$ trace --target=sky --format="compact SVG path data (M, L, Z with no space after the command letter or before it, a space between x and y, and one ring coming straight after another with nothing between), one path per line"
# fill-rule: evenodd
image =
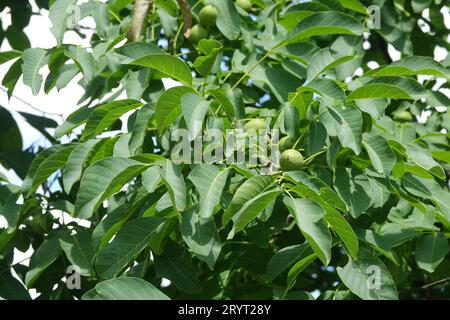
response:
M14 91L14 95L9 101L5 91L0 90L0 104L9 110L22 111L39 115L45 113L60 123L70 114L77 109L77 102L84 92L77 83L81 78L80 74L71 81L67 87L59 91L53 89L49 94L45 94L43 90L35 97L30 90L20 79ZM25 29L25 32L28 36L31 42L32 47L47 48L51 48L56 45L56 41L53 35L50 31L51 24L46 10L42 10L40 15L32 15L30 23ZM34 143L44 143L45 140L40 133L31 127L16 114L15 118L18 123L21 130L25 149ZM89 37L82 39L74 31L67 31L64 37L64 43L84 46L89 48ZM16 250L14 259L14 263L21 261L25 265L29 264L27 259L32 253L31 249L24 253ZM0 172L5 173L12 183L20 185L22 181L11 171L7 171L0 166ZM11 22L11 18L6 10L0 13L0 19L5 29ZM435 52L435 58L438 62L446 58L447 50L439 47ZM84 26L95 28L95 23L92 18L88 17L79 22ZM9 69L13 62L8 62L0 66L0 80L4 75ZM401 54L389 45L388 49L393 60L398 60ZM446 26L450 28L450 17L449 8L444 9ZM164 79L166 89L180 84L169 79ZM5 39L0 48L0 52L11 50L11 48ZM48 73L48 68L44 67L40 73L45 77ZM0 215L0 228L5 227L5 222ZM38 8L33 1L32 4L34 13L38 11ZM72 218L66 214L64 218L66 221ZM32 291L32 296L37 297L36 292ZM126 96L122 95L118 99L126 98ZM447 90L446 94L450 96L450 94Z

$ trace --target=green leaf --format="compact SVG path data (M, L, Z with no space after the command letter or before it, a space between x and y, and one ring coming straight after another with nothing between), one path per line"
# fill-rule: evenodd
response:
M212 270L221 252L221 243L216 227L214 219L212 216L204 218L199 215L196 210L190 209L182 215L182 222L180 226L180 230L183 238L186 243L200 260L205 261L211 270Z
M94 276L93 266L94 254L91 244L91 233L85 231L83 232L79 232L74 235L67 235L59 239L59 243L67 258L71 264L79 268L79 273L84 276Z
M83 82L86 86L94 77L95 65L94 59L91 53L84 48L77 46L71 46L73 45L67 47L65 51L65 55L73 60L78 66L83 74Z
M59 1L54 1L50 7L49 12L49 18L52 23L50 30L56 38L59 47L62 43L64 35L67 28L67 19L75 14L74 10L70 10L74 6L77 1L75 0L57 0Z
M64 189L68 195L76 182L80 180L83 171L96 151L97 151L98 146L102 141L93 139L81 144L77 145L70 154L68 158L67 162L63 171L63 183Z
M182 113L189 131L189 137L190 141L194 140L202 131L204 118L205 118L210 102L206 101L200 96L194 93L188 93L183 95L181 99L181 103Z
M22 51L12 50L11 51L7 51L3 52L0 53L0 65L9 61L17 58L22 56Z
M351 16L340 12L328 11L330 12L320 12L310 16L299 22L295 28L291 31L287 37L286 44L290 44L302 41L311 37L326 34L338 34L363 35L364 27L360 22Z
M274 279L283 272L289 268L293 265L299 260L305 257L310 255L312 252L311 248L308 243L304 243L299 245L292 245L284 248L276 252L268 262L266 272L270 280Z
M246 202L242 206L238 212L232 217L233 223L233 228L228 237L229 239L236 233L242 230L254 219L264 210L272 203L276 200L277 196L281 193L281 190L276 189L274 190L269 190L259 194Z
M168 160L156 164L160 167L160 172L161 176L165 182L172 202L177 210L182 211L186 209L187 202L186 187L184 179L181 173L180 167L174 164Z
M96 136L106 129L113 125L116 120L120 117L127 112L135 109L140 107L144 104L138 101L129 99L119 100L96 107L92 112L89 117L87 121L86 126L81 137L82 140L90 139Z
M197 281L198 275L192 263L191 257L188 251L184 247L169 241L162 255L155 257L155 270L158 277L169 279L173 284L176 287L180 290L189 294L196 294L201 292L201 288Z
M287 105L282 108L283 116L284 127L286 131L288 136L292 139L294 139L294 141L298 139L300 130L299 125L299 118L300 120L299 112L297 108Z
M160 55L166 53L156 45L151 43L136 42L132 42L125 45L115 50L122 56L123 63L129 63L143 57L150 55Z
M402 179L402 184L405 189L412 194L419 197L432 200L440 209L439 216L444 219L446 224L450 224L450 192L446 189L442 188L435 180L431 179L425 179L420 177L414 176L410 173L406 173Z
M408 145L410 146L406 146L407 155L410 160L415 164L431 173L442 180L445 180L446 176L443 168L433 159L428 150L412 145Z
M357 229L358 238L367 243L374 249L382 254L392 261L394 264L399 265L399 259L396 253L391 247L390 243L389 243L381 236L375 232L371 230L361 229Z
M396 158L387 141L383 137L374 135L363 140L363 144L368 154L374 168L380 173L386 176L389 176L396 162Z
M421 269L426 271L432 274L435 270L448 254L449 250L448 240L446 238L441 232L426 235L420 239L417 243L415 254L416 263Z
M289 211L294 217L299 228L307 241L324 265L328 265L331 259L331 248L332 238L324 220L325 212L316 202L308 199L304 199L285 197L284 202Z
M301 93L306 92L313 92L318 94L322 96L323 98L332 102L337 101L343 101L345 98L345 92L334 80L326 78L320 78L312 81L297 89L297 92Z
M25 283L28 288L33 287L34 283L45 270L60 256L62 252L58 242L58 238L51 238L44 241L39 247L33 254L31 258L29 268L26 274L25 279Z
M140 278L128 277L123 277L104 281L97 284L94 290L95 292L88 291L82 298L84 300L91 300L93 297L100 300L171 300L167 296L150 283Z
M30 87L32 90L33 95L37 95L39 92L42 85L43 80L42 76L39 72L42 67L48 62L49 56L47 50L39 48L32 48L24 50L22 58L23 64L22 63L23 80L24 84Z
M327 133L326 128L319 122L314 121L310 123L309 129L305 139L305 144L306 154L311 156L318 152L322 150L326 143Z
M216 101L222 105L229 120L232 121L237 115L240 119L242 115L242 114L241 110L237 109L227 96L227 92L224 90L212 89L207 91L207 93L212 95Z
M181 98L186 94L191 93L195 93L194 89L187 87L182 86L171 88L165 91L159 98L156 106L155 119L159 133L161 133L167 128L172 125L176 118L182 114L181 103Z
M149 85L150 75L150 69L141 69L137 71L130 71L126 80L125 85L126 92L129 99L135 99L137 100L141 99L144 92Z
M2 85L8 89L7 94L9 99L10 97L11 99L12 94L17 83L19 79L22 74L22 66L23 62L22 59L17 59L19 60L15 61L6 73L2 81Z
M379 259L367 252L357 260L353 261L350 259L345 267L338 267L337 272L344 284L355 294L362 299L367 300L398 300L398 295L396 285L391 275L383 263Z
M19 127L14 119L12 114L4 107L0 106L0 134L1 132L0 139L0 149L21 150L23 146L22 138Z
M350 224L347 221L338 211L331 208L325 208L325 215L324 217L326 221L342 240L347 250L349 255L354 259L358 258L359 248L359 244L357 236Z
M258 176L260 175L252 177L243 183L236 191L230 204L225 211L222 218L222 227L225 227L235 214L241 210L245 203L254 198L265 191L269 187L273 184L274 178L270 176Z
M446 78L449 79L450 77L450 72L438 62L431 57L419 56L410 56L393 62L387 66L383 66L371 71L367 72L366 75L375 76L400 76L423 75L427 75Z
M174 79L179 81L188 86L192 86L192 76L191 71L187 64L178 58L176 57L165 54L152 54L140 58L133 61L129 64L137 65L145 67L154 69Z
M367 177L357 174L349 169L342 168L338 168L335 173L334 184L336 190L345 202L350 213L355 218L359 217L369 206L371 201L370 193L371 195L372 190L368 181Z
M362 115L359 109L348 104L345 108L338 106L335 107L331 106L327 106L331 114L340 126L338 137L342 145L342 146L351 148L357 155L361 152L362 130L363 120Z
M241 20L235 6L232 2L228 1L214 0L210 0L211 4L213 4L219 13L217 17L216 23L217 27L220 31L227 39L232 40L237 39L240 34Z
M304 270L318 257L314 253L302 258L296 263L292 267L289 271L288 273L287 280L287 288L290 289L293 287L299 274Z
M27 290L20 281L13 277L10 272L4 271L0 276L0 298L7 300L29 300L31 299L30 295Z
M139 255L139 253L147 247L158 226L164 222L161 218L153 217L147 217L143 218L138 218L126 223L118 233L112 242L108 243L98 254L95 261L95 268L100 277L104 279L109 279L116 276Z
M280 103L285 102L288 98L289 93L295 91L301 84L299 79L283 69L271 67L259 64L250 72L250 76L252 80L257 82L261 82L270 89Z
M78 218L89 218L104 200L121 189L123 185L139 174L149 166L142 163L131 159L114 157L110 157L96 162L92 165L88 167L82 177L75 205L75 211Z
M52 174L65 165L71 153L77 145L73 144L66 144L64 145L56 145L43 151L35 158L30 166L27 176L24 181L22 187L24 191L27 191L27 197L31 196L39 186L47 180Z
M215 71L218 61L218 57L221 50L223 46L219 41L212 39L201 39L197 46L198 50L204 53L204 55L197 58L194 63L194 67L201 75L206 76L211 72Z
M60 125L55 129L55 136L56 138L60 138L74 129L86 122L92 112L95 108L88 108L88 106L85 106L78 109L68 116L66 120Z
M391 76L385 76L383 77L376 78L356 89L352 91L348 97L349 100L354 100L375 99L382 98L403 99L418 100L425 96L426 92L424 88L416 81L408 78Z
M155 113L155 103L146 103L137 113L136 120L135 120L133 128L131 132L131 135L129 143L129 149L131 154L134 155L136 154L143 144L144 140L146 134L150 119Z
M213 215L215 206L219 203L224 188L227 180L229 170L219 170L219 168L213 165L204 164L200 164L192 170L188 177L192 182L198 191L200 196L198 215L202 218L208 219Z
M307 75L307 81L311 81L321 74L341 64L349 61L353 59L353 55L338 56L332 54L331 50L327 47L320 50L315 53L311 59L308 66Z

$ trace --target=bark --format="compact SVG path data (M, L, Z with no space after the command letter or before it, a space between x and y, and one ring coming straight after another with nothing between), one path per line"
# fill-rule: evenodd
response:
M192 26L192 16L191 9L187 1L188 0L177 0L178 4L180 8L184 23L183 27L184 37L189 38Z
M127 34L127 38L130 42L134 42L139 41L149 10L152 4L152 0L135 0L132 21L129 30Z

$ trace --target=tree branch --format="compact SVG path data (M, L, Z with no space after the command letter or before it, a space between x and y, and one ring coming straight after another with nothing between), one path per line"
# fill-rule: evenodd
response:
M450 282L450 277L446 277L448 278L444 278L431 283L425 284L419 287L409 289L401 292L402 296L403 295L419 291L425 291L433 287L438 285L443 284Z
M149 9L152 3L152 0L135 0L135 5L134 5L132 21L129 30L127 34L127 39L131 42L139 41L145 21L149 11Z
M184 22L183 27L184 37L189 38L192 26L192 14L191 9L187 1L188 0L177 0L178 3L181 10L182 17Z

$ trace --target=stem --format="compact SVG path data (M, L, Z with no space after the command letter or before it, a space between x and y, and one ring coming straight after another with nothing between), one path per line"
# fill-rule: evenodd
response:
M235 83L231 89L232 90L234 90L244 79L248 74L252 71L262 62L273 52L270 49L266 54L255 63L250 69L246 71L242 77Z
M177 0L178 4L180 8L184 23L183 26L184 36L189 39L191 29L192 27L192 14L191 9L189 5L186 0Z
M312 155L304 160L305 161L305 165L309 163L311 161L316 157L321 154L322 154L328 150L326 149L324 149Z
M401 294L407 294L412 293L418 291L424 291L429 289L433 287L438 285L443 284L450 282L450 277L446 277L448 278L444 278L431 283L426 284L416 288L412 288L408 290L402 291Z
M139 41L145 21L149 10L153 0L136 0L133 10L133 14L130 28L127 34L127 39L131 42Z
M176 51L177 43L179 37L184 24L184 22L182 22L178 28L177 33L176 33L173 45L173 52L175 55Z

